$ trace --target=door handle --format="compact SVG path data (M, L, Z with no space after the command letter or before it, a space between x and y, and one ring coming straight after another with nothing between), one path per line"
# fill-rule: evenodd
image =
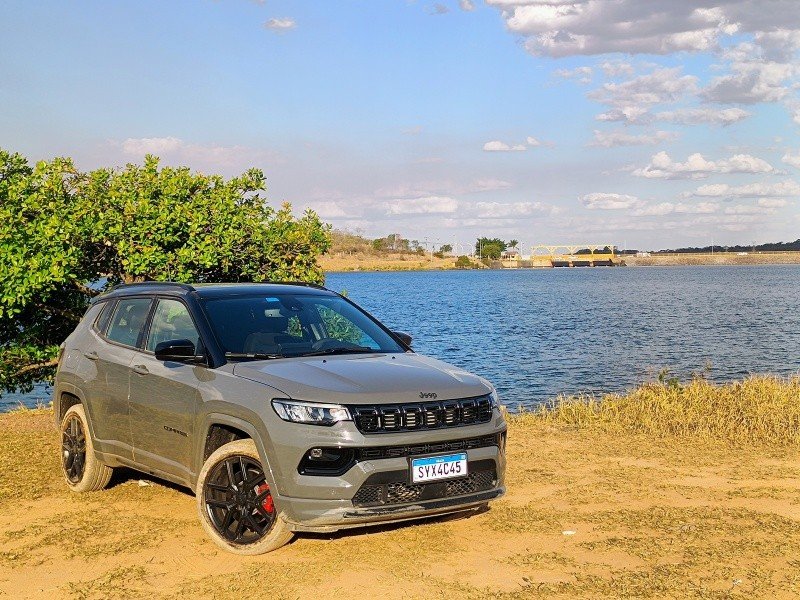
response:
M84 352L84 356L88 359L93 361L98 359L99 355L95 351L92 351L88 352Z
M145 375L149 373L149 371L145 365L135 365L132 369L134 373L140 374L141 375Z

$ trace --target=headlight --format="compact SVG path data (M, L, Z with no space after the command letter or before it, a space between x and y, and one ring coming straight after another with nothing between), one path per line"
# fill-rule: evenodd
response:
M497 392L496 389L492 389L492 390L489 396L491 405L493 409L499 409L500 407L499 397Z
M348 408L338 405L273 399L272 404L274 409L280 418L289 422L330 426L338 422L352 420Z

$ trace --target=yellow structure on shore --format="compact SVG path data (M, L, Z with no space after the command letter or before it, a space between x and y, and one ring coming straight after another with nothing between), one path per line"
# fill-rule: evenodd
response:
M616 255L615 246L610 244L605 245L591 244L584 245L537 245L532 248L530 259L531 267L547 268L551 267L598 266L619 266L624 265L623 260Z

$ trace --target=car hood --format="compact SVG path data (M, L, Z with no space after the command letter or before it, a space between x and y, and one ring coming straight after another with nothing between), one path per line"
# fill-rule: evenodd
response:
M399 354L360 354L323 357L293 358L237 363L233 371L235 375L276 388L292 399L350 404L401 403L437 399L441 400L472 397L488 394L492 388L484 379L441 361L413 353Z

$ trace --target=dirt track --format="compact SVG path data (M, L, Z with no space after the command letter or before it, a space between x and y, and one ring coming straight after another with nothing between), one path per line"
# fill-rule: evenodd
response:
M797 597L800 593L800 460L797 451L745 450L551 429L538 424L512 424L509 447L509 495L486 512L462 518L327 536L301 536L283 550L262 557L241 558L220 551L203 536L191 493L150 480L143 487L134 472L118 473L107 491L84 495L69 494L58 476L56 437L49 412L0 416L0 597L83 598L192 597L326 598L349 597L411 598L630 597Z

